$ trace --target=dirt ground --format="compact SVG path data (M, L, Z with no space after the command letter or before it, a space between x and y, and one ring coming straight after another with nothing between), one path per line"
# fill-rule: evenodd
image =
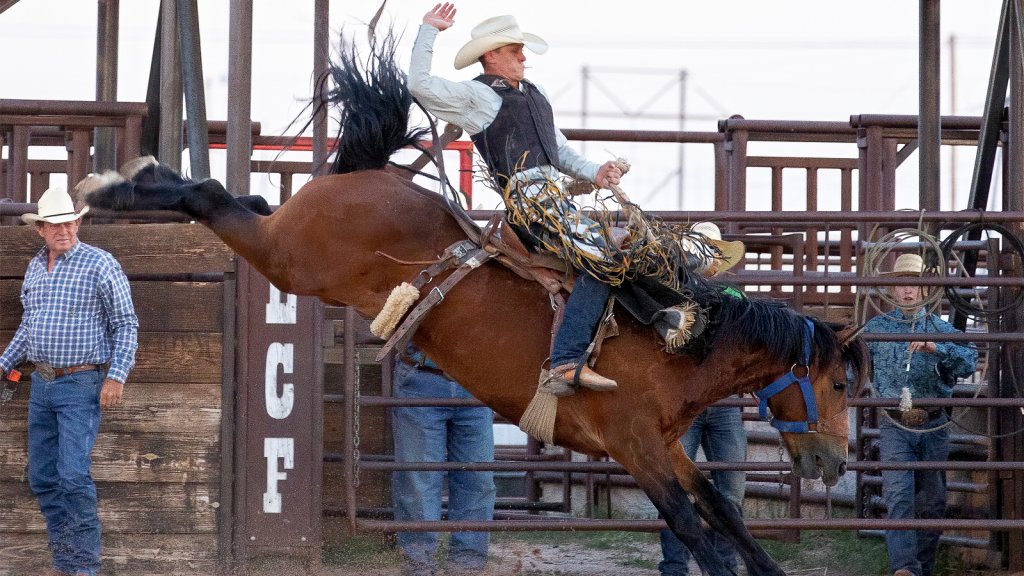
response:
M628 546L602 549L573 543L539 544L512 540L492 542L488 567L480 576L657 576L656 562L660 557L660 550L656 541L636 543ZM344 565L302 566L278 559L266 562L247 572L247 576L289 576L293 575L332 576L393 576L400 573L397 558L373 559ZM804 567L783 566L789 576L865 576L864 566L849 566L850 561L859 565L859 559L847 559L845 565L826 565L814 566L813 557L817 552L812 549L805 553L800 563ZM968 570L954 576L1024 576L1024 572L1017 573ZM697 575L701 573L697 565L691 564L690 574ZM833 560L832 564L845 564Z

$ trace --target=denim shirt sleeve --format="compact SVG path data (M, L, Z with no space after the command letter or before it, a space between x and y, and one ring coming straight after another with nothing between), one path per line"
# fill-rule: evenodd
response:
M919 352L908 354L909 341L883 342L869 342L872 358L875 395L882 397L899 397L903 387L908 387L913 398L932 397L949 397L956 378L966 377L974 372L977 358L977 353L973 346L950 342L936 342L936 353ZM927 333L949 333L960 332L951 325L934 315L923 316L914 323L905 322L899 313L891 313L873 318L867 323L865 331L871 333L884 333L899 334L920 333L923 340L927 341ZM907 371L908 359L911 365Z
M966 345L956 342L936 342L936 354L943 369L955 378L963 378L969 376L975 372L978 355L976 348L971 344ZM948 323L938 319L935 325L940 333L959 333L957 329Z

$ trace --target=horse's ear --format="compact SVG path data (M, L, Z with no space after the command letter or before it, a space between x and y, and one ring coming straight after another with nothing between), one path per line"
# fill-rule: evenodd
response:
M837 337L841 348L845 348L864 331L866 324L854 327L848 327L838 332Z

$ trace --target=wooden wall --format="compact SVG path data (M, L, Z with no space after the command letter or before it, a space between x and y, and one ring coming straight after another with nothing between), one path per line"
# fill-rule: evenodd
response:
M98 488L103 535L104 574L217 574L220 523L229 520L230 511L220 508L221 471L222 361L224 285L222 281L161 281L161 275L217 274L235 269L230 251L203 226L185 224L83 224L79 238L114 254L129 277L140 326L137 362L126 386L123 405L105 411L93 455L93 475ZM28 383L24 383L12 401L0 408L0 574L32 573L49 564L44 521L25 480ZM41 239L30 226L0 226L0 347L6 347L23 313L17 295L30 257L43 245Z

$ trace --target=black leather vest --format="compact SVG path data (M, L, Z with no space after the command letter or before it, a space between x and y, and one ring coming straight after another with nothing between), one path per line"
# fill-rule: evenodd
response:
M500 186L505 186L505 177L514 173L519 162L523 160L524 164L518 168L523 170L543 165L557 165L558 161L553 112L550 104L537 87L525 80L521 81L523 90L513 88L504 78L493 75L481 75L474 79L490 87L502 98L502 105L495 119L486 129L471 137ZM522 154L527 153L524 161Z

